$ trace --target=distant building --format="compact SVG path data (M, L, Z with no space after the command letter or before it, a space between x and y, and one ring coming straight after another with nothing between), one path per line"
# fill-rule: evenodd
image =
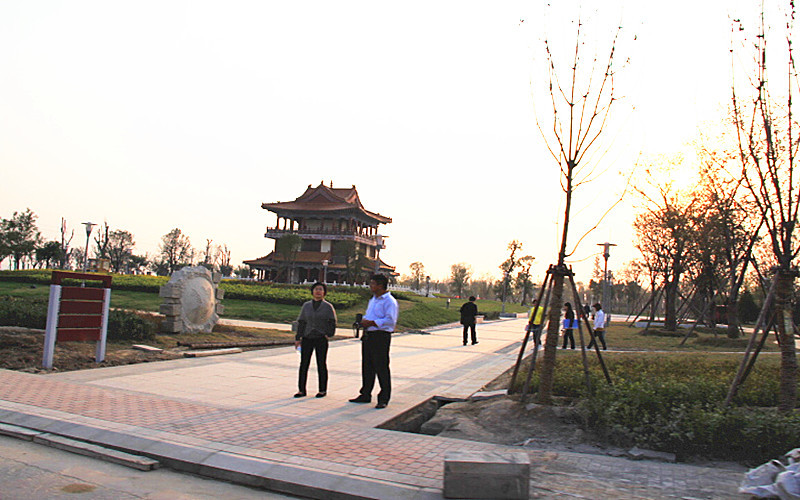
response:
M333 282L365 282L370 274L377 271L392 276L396 275L394 267L387 264L380 259L380 250L385 249L384 238L378 231L379 225L391 223L391 218L366 210L362 204L355 186L348 188L338 188L328 187L321 183L318 187L309 186L301 196L290 202L263 203L262 208L278 215L276 227L267 227L265 237L276 240L275 250L263 257L245 261L256 273L257 279L284 282L322 281ZM297 235L300 244L296 252L281 251L281 238L288 235Z
M110 272L110 260L103 258L89 258L87 264L87 268L85 269L89 272L108 273Z

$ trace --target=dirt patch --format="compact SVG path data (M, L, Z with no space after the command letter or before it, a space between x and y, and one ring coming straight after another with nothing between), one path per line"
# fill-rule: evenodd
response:
M421 433L451 438L464 439L498 444L523 446L527 448L547 450L574 451L586 453L622 454L623 450L607 446L599 439L582 429L578 414L565 400L552 406L545 406L521 401L515 396L502 396L496 398L478 401L454 402L441 407L434 416L420 427Z
M286 332L248 328L222 327L210 334L182 335L159 335L151 342L134 342L164 349L160 352L147 352L132 348L133 342L107 342L105 362L95 363L96 342L59 342L54 352L53 371L69 371L168 360L181 358L189 348L184 346L179 346L178 342L199 341L232 342L259 339L276 341L280 345L287 345L293 343L293 334ZM0 352L4 353L0 358L0 368L33 373L48 372L42 369L44 338L44 330L16 327L0 327ZM269 347L243 348L249 350Z

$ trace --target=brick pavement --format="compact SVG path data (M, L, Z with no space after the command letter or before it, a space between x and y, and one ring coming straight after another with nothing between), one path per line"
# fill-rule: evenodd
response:
M354 339L333 343L329 351L330 384L327 398L294 398L298 355L289 347L211 358L199 358L45 375L0 371L0 421L121 448L159 458L176 468L300 495L329 498L440 498L444 455L449 451L489 450L504 451L511 447L381 430L378 425L433 396L466 397L513 364L524 321L512 320L479 325L479 345L462 347L459 329L440 330L428 335L396 335L392 341L393 398L386 410L345 402L356 394L360 383L360 343ZM695 498L732 498L740 474L729 471L670 464L653 464L600 456L532 451L532 496L546 498L564 495L594 498L680 498L689 493ZM308 390L313 395L317 376L312 363ZM701 473L713 487L689 483Z

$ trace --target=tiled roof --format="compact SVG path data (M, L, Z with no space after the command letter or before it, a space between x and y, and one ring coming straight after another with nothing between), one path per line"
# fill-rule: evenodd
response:
M358 212L363 214L379 223L390 223L392 219L377 213L366 210L362 205L355 186L346 189L328 187L321 183L316 187L309 186L303 194L293 201L287 202L263 203L262 208L279 214L283 212L326 212L330 213L337 212Z

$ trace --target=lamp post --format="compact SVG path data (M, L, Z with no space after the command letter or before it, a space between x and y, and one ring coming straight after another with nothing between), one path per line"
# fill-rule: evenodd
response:
M325 283L327 282L327 269L329 264L329 260L327 259L322 260L323 270L322 282Z
M610 256L610 246L617 246L616 244L606 242L596 244L604 248L603 252L604 262L603 284L602 295L602 303L603 307L606 312L606 316L610 311L610 306L608 303L608 283L609 279L608 270L608 260Z
M502 309L501 314L505 314L506 293L509 273L507 270L504 270L503 273L504 280L503 284L502 303Z
M86 232L86 242L83 269L84 274L87 270L88 258L88 249L90 236L93 228L97 224L90 222L82 222L85 226Z

